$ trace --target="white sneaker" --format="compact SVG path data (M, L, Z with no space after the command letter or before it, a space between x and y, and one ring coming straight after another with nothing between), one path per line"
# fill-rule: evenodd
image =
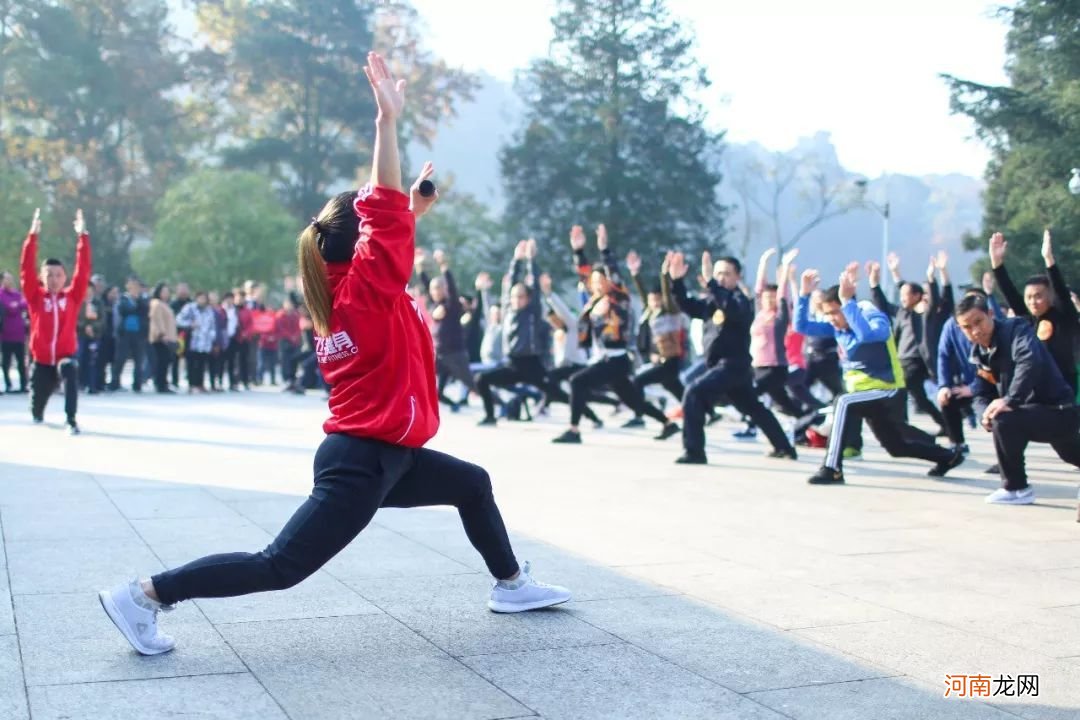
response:
M1017 505L1023 505L1035 503L1034 489L1030 486L1021 490L1012 491L1000 488L987 496L985 500L987 503Z
M494 583L488 603L489 610L500 613L513 613L534 610L564 603L571 599L571 594L568 589L558 586L550 585L536 581L530 574L531 567L528 561L521 568L519 577L511 583L502 580Z
M160 611L170 612L172 607L159 604L147 598L137 580L129 584L122 584L109 591L99 591L99 600L105 612L135 650L144 655L156 655L171 651L175 646L175 640L170 636L160 632L157 623L157 616Z

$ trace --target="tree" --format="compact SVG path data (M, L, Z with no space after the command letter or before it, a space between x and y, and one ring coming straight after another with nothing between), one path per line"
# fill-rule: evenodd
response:
M507 197L506 220L518 237L534 236L548 249L567 257L566 238L571 225L605 223L615 244L657 257L663 248L698 249L709 243L715 249L723 237L725 211L715 196L721 178L716 161L721 151L721 135L703 128L704 109L690 95L709 84L704 72L692 55L693 35L670 16L662 0L560 0L553 20L554 36L548 57L534 62L518 80L517 89L527 106L524 124L499 157Z
M402 68L409 85L408 113L401 125L402 145L411 137L429 142L438 121L452 114L455 100L468 97L473 85L472 77L435 60L422 49L415 31L416 13L405 4L357 0L196 0L200 30L209 37L209 46L199 55L201 88L217 101L214 117L223 120L215 130L225 138L222 154L227 165L268 173L282 193L288 207L297 219L308 217L323 205L331 187L343 181L353 181L355 170L368 164L375 106L362 71L368 51L386 43L389 63Z
M1065 189L1071 167L1080 165L1077 149L1080 141L1080 5L1046 0L1021 0L1012 8L1001 9L1001 15L1011 23L1007 39L1009 85L989 86L945 75L954 111L969 116L975 123L977 136L988 145L993 155L985 171L988 184L984 197L983 235L967 239L967 248L985 250L988 236L995 231L1002 231L1009 240L1009 266L1018 276L1044 268L1040 255L1042 229L1051 225L1055 230L1055 251L1063 267L1076 267L1080 257L1080 202Z
M462 293L473 294L473 280L480 271L501 273L512 255L512 243L508 241L500 223L491 217L489 209L471 194L455 192L450 181L444 181L440 187L440 199L434 210L418 221L416 228L416 246L432 251L438 249L444 250L451 257L453 271Z
M128 247L153 223L153 207L167 183L183 165L182 150L186 141L182 110L171 94L184 84L183 58L172 49L173 38L166 22L166 0L27 0L17 3L0 25L5 76L0 104L4 109L4 151L9 161L27 173L50 196L51 217L70 218L77 207L83 207L94 238L94 266L117 278L129 268Z
M158 218L151 243L133 252L135 269L147 281L185 281L198 288L223 290L233 287L248 278L274 283L295 267L295 238L300 228L277 198L269 181L252 172L220 170L202 170L186 178L168 190L156 209Z
M44 206L44 196L24 172L0 160L0 256L0 271L12 272L17 278L22 242L30 226L34 209ZM59 238L55 238L49 233L43 232L39 254L41 260L53 254L69 263L74 258L70 219L67 225L69 231L62 239L68 242L66 254L59 244ZM52 229L52 222L47 226Z

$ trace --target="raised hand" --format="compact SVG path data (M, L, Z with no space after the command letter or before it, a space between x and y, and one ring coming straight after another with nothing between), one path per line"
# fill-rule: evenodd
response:
M583 229L580 225L576 225L571 228L570 235L570 242L571 246L574 251L579 251L584 249L586 244L586 237Z
M40 234L41 227L40 210L39 208L36 208L33 216L29 232L31 234L37 235Z
M81 235L85 233L86 229L84 217L82 209L77 209L75 219L73 224L74 230L77 235Z
M947 251L941 248L936 255L935 264L939 271L943 271L947 270L949 257Z
M781 264L786 266L790 266L799 255L799 250L796 248L790 250L783 255L781 259Z
M597 228L597 245L599 250L603 251L608 248L608 237L605 225L601 223Z
M1004 261L1007 249L1007 242L1002 233L998 232L992 235L989 242L989 255L991 263L991 267L995 269L1001 266Z
M701 274L706 282L713 276L713 267L714 267L710 252L707 250L703 252L701 262Z
M449 267L450 260L447 254L442 250L436 250L433 254L433 260L439 267L441 271L445 272Z
M626 264L629 271L632 276L636 276L640 273L642 262L640 257L635 251L631 250L627 255L626 260Z
M493 285L492 279L489 273L485 272L480 272L476 277L474 284L475 289L478 291L485 291L490 290Z
M797 268L795 264L791 263L787 263L783 265L783 276L780 278L782 282L794 283L795 279L797 276Z
M842 302L847 302L855 297L857 288L857 281L858 263L850 263L840 275L839 282L839 297Z
M809 296L820 286L820 276L817 270L813 269L806 269L801 276L801 296Z
M894 251L888 254L886 259L889 272L895 275L899 275L900 263L900 258Z
M414 269L419 273L422 269L428 257L428 252L425 248L416 247L414 251Z
M395 82L382 56L375 52L368 52L368 64L364 67L364 71L371 85L378 108L378 120L394 121L399 118L403 110L406 81L402 79Z
M434 172L434 166L430 161L426 161L420 173L410 189L410 208L416 217L418 218L426 214L438 199L439 195L437 188L433 195L429 197L425 197L419 193L420 184L425 180L429 179Z
M541 291L544 295L549 295L552 291L552 277L547 273L542 273L539 277L539 284Z
M672 257L675 253L672 251L668 251L665 255L664 259L661 265L661 274L670 276L670 265Z
M1051 234L1050 229L1048 228L1044 230L1042 248L1041 253L1047 268L1053 267L1055 263Z
M538 246L537 241L533 238L529 238L526 242L526 257L531 260L531 259L535 259L538 253Z
M528 257L528 244L527 240L521 240L515 247L513 259L517 261L524 260Z
M870 261L866 263L866 270L870 286L873 287L879 287L881 278L881 264L875 261Z
M935 255L931 254L929 260L927 271L927 280L933 282L937 268L936 259Z
M760 264L764 264L773 258L778 252L776 248L770 247L763 252L761 257L759 261Z
M993 272L987 271L983 273L981 281L983 291L989 296L993 293L995 286L995 278Z
M689 267L683 254L675 252L676 253L669 253L669 258L667 259L668 267L668 273L673 280L679 280L685 278L689 270Z

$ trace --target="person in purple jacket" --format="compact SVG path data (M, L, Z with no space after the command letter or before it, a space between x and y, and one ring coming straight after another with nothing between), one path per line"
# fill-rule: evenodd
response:
M15 289L15 282L13 273L4 272L0 274L0 361L6 393L27 393L25 352L27 329L26 321L27 303L22 293ZM19 381L18 390L13 389L9 373L13 358L15 363Z

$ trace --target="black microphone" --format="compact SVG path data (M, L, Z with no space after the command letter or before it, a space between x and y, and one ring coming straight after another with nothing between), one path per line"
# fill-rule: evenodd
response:
M436 189L434 182L424 179L419 185L418 190L420 195L426 198L434 196Z

